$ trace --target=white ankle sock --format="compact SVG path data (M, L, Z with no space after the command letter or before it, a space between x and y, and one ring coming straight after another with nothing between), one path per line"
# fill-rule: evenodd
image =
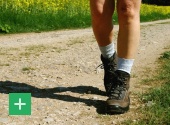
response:
M108 45L103 47L99 46L99 48L104 58L111 58L109 57L113 56L114 52L115 54L114 43L113 42Z
M132 67L134 62L134 59L129 59L119 58L118 56L117 69L118 70L124 71L130 74L131 72Z

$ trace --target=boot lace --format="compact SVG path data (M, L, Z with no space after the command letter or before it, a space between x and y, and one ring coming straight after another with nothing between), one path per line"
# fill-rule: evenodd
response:
M126 81L127 79L123 77L121 77L115 76L115 77L114 81L110 87L108 92L109 94L109 98L114 99L120 99L124 96L123 95L127 89L126 86Z
M96 68L99 68L104 69L105 73L104 82L105 80L104 84L105 82L106 91L108 95L108 90L111 86L113 83L114 78L115 74L114 76L115 72L114 73L116 65L114 62L110 62L106 64L101 64Z

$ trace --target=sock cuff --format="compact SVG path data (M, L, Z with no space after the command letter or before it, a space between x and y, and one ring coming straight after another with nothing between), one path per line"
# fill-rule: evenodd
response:
M99 46L99 48L103 56L103 57L107 58L111 58L109 57L113 56L114 52L115 54L114 43L113 42L108 45L106 46L101 47L103 46Z
M131 72L132 67L134 62L134 59L130 59L120 58L118 56L117 70L121 70L126 72L130 74Z

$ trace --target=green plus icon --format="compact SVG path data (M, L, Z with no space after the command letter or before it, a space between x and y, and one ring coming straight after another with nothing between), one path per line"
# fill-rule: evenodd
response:
M31 93L9 93L9 115L31 115Z

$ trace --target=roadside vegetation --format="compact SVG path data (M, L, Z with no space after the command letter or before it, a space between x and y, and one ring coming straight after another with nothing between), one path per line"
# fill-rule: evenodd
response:
M91 22L89 4L89 0L73 0L75 1L69 0L0 0L0 12L1 10L0 17L0 33L8 33L29 32L37 32L62 29L79 28L91 27ZM146 21L150 21L170 18L170 6L159 6L149 5L143 4L141 7L141 22ZM115 12L113 19L115 24L116 22L117 24L117 16Z
M170 123L170 82L170 51L166 51L160 58L159 61L161 66L160 67L158 70L159 72L155 77L154 75L150 82L154 83L155 85L155 86L151 88L148 92L141 95L140 96L141 99L140 100L142 104L140 105L144 104L144 106L140 106L142 107L138 109L138 111L140 115L136 118L135 122L132 120L128 120L123 123L123 124L130 125L169 125Z

